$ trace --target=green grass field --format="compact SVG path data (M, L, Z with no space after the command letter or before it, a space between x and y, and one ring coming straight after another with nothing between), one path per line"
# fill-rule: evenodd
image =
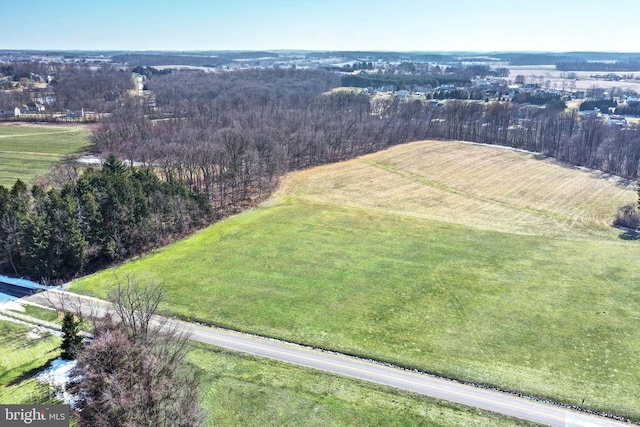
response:
M640 337L637 326L640 316L640 246L619 238L620 232L608 226L618 206L635 201L635 192L623 182L507 150L458 143L426 142L410 144L351 161L296 173L285 180L279 193L260 208L232 217L171 246L118 267L118 275L128 274L161 284L168 291L167 313L238 329L370 357L470 381L480 382L640 419L640 374L635 363ZM115 276L111 270L76 281L71 290L102 296Z
M60 353L59 349L60 341L59 337L38 332L42 337L38 338L34 335L29 335L30 327L17 324L7 321L0 321L0 403L5 404L36 403L46 403L50 397L48 387L39 382L35 377L40 370L44 369L48 361L57 358Z
M4 124L0 126L0 184L10 188L18 178L28 183L37 175L44 175L49 172L52 164L63 159L67 155L78 152L89 145L88 137L90 133L87 127L74 125L38 125Z

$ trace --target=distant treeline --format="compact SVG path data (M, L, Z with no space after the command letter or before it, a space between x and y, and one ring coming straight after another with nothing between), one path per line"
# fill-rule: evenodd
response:
M157 69L153 67L149 66L137 66L132 69L133 74L134 73L135 73L146 76L146 77L150 77L154 75L164 75L169 74L173 71L170 69Z
M608 113L610 108L617 108L617 102L612 99L606 99L604 100L591 100L583 101L578 108L582 111L594 110L597 109L603 112Z
M573 58L558 54L527 53L514 53L512 54L496 54L496 56L508 61L512 65L516 66L537 65L542 65L557 64L558 62L569 61Z
M228 64L237 59L255 59L268 57L275 58L279 57L278 53L268 52L257 51L253 52L234 52L224 53L216 52L209 55L201 54L169 54L161 53L153 54L135 53L116 55L112 56L112 61L118 63L124 63L133 66L144 66L177 65L191 66L214 67Z
M441 75L430 76L428 75L404 75L382 74L350 74L348 75L343 75L341 79L341 86L346 87L371 87L392 86L397 90L405 89L405 87L420 86L430 86L433 88L446 84L454 84L462 86L468 86L472 82L468 79L455 76Z
M373 63L365 61L359 62L359 61L352 64L348 64L343 66L339 66L323 67L323 69L330 71L347 72L351 72L355 70L373 70Z
M588 62L584 61L582 62L561 62L556 64L556 69L562 71L582 71L605 72L621 72L640 71L640 61L626 62Z
M512 99L512 103L523 104L528 104L540 106L546 105L548 107L553 108L557 110L564 110L566 107L566 103L561 99L560 95L548 93L539 95L535 95L530 93L520 93L515 95Z
M640 116L640 103L629 103L629 104L616 107L615 112L615 114L632 116L636 116L636 117Z
M127 64L133 66L146 66L175 65L193 66L214 67L227 64L231 61L225 58L205 56L181 55L167 55L127 54L117 55L112 57L113 62L118 63Z

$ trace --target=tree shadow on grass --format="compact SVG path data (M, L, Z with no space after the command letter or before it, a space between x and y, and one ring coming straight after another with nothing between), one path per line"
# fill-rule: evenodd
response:
M24 381L34 377L41 372L49 368L52 362L60 356L50 358L45 364L31 369L23 373L5 385L10 386L16 385Z
M637 232L633 230L625 230L624 232L619 235L619 238L623 240L632 241L640 240L640 233Z

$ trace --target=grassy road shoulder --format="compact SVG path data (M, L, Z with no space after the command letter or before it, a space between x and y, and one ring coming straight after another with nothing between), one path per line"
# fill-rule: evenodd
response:
M481 426L524 426L529 424L488 413L432 400L387 388L285 364L244 355L201 344L194 344L187 360L198 370L201 382L201 403L207 414L205 426L315 425L319 426L360 425L416 426L421 425L445 426L454 425ZM49 388L34 377L47 366L47 362L59 356L60 338L50 335L38 334L30 327L0 320L0 404L47 403L50 398Z

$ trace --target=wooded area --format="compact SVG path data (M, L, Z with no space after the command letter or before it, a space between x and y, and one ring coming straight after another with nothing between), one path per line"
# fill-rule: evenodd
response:
M193 193L180 181L170 176L161 181L151 168L126 166L114 156L110 156L100 169L87 169L80 175L68 175L67 182L61 189L51 188L47 192L35 184L31 190L19 179L10 190L0 185L0 264L3 272L20 276L27 276L45 282L73 277L82 271L90 271L107 263L123 259L166 242L172 237L186 232L206 221L209 210L206 199Z
M30 103L34 98L39 99L39 103L47 106L47 111L78 110L82 108L98 113L110 112L118 106L117 101L124 92L134 88L130 71L105 63L98 66L81 63L74 63L32 62L26 63L14 62L12 63L0 63L0 75L6 76L5 84L15 86L27 86L27 90L10 90L0 91L0 110L9 109Z
M452 101L436 105L390 97L378 103L379 110L373 114L369 96L347 91L326 92L339 84L338 77L330 72L288 69L284 70L253 70L222 74L195 72L181 72L152 77L148 84L155 97L157 108L131 103L100 125L94 134L95 150L104 154L113 152L124 158L158 166L164 176L173 171L191 186L203 191L222 208L230 197L237 200L248 195L250 189L268 189L273 178L286 171L349 158L407 141L431 138L456 139L509 146L532 151L576 165L592 168L631 179L636 179L640 152L640 131L637 126L615 127L596 117L584 118L574 111L505 102L478 102ZM153 116L166 118L154 122Z
M19 181L11 190L0 188L0 264L6 272L42 279L67 278L102 264L127 257L167 241L208 221L240 210L269 195L280 176L289 171L352 158L404 142L425 139L452 139L497 144L535 152L578 166L582 166L636 180L640 158L640 129L637 125L611 126L597 116L584 117L547 103L543 107L505 102L448 101L444 104L389 97L378 99L374 109L369 95L347 90L331 91L341 84L339 75L324 70L285 69L259 69L222 73L187 71L147 75L148 95L127 99L96 127L92 137L96 154L109 159L101 169L92 169L63 179L60 189L27 188ZM140 163L145 167L126 167L118 158Z

